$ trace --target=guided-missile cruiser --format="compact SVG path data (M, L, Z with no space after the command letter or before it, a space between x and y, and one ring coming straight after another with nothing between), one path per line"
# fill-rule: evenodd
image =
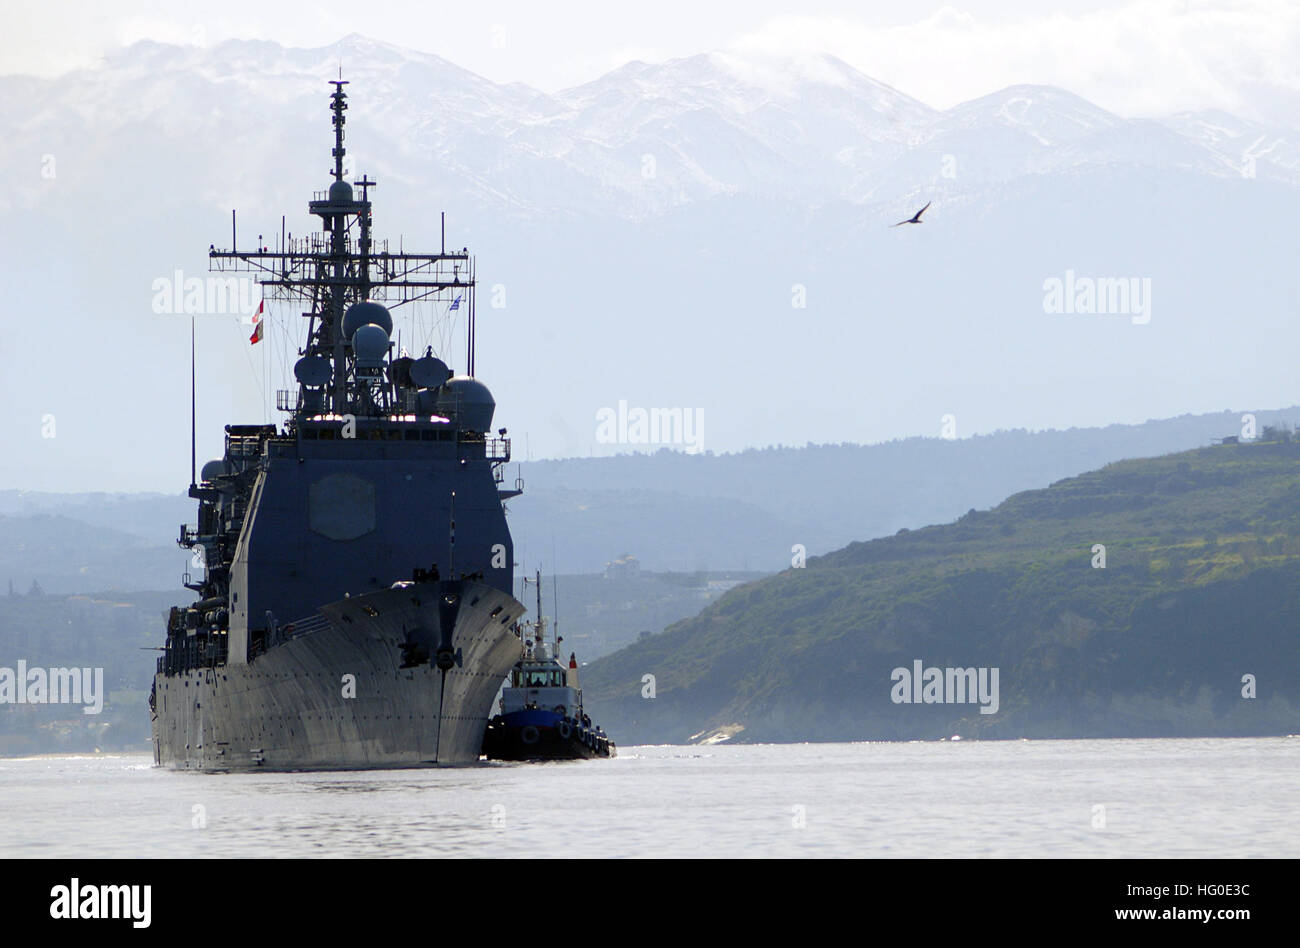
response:
M191 606L172 608L150 698L154 763L165 767L214 771L359 769L457 764L478 760L496 690L524 652L517 624L526 608L512 596L514 553L503 502L521 492L523 484L503 485L511 448L504 428L492 433L495 402L487 387L474 377L475 260L465 248L413 254L372 237L371 179L344 179L345 80L332 82L333 181L308 204L321 232L250 249L225 249L209 248L211 270L255 274L266 300L301 304L308 332L294 369L297 388L276 394L284 424L226 425L224 457L206 463L197 477L192 433L190 496L198 501L197 524L181 526L179 545L192 550L203 571L184 582L198 597ZM414 358L394 348L393 310L420 301L441 301L466 319L465 373L457 376L431 345Z

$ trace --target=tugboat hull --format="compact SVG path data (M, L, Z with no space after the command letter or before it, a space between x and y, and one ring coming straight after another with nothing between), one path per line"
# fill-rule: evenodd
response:
M606 758L616 756L615 744L605 737L579 723L551 712L536 710L495 716L488 724L483 743L483 752L490 760L519 761Z

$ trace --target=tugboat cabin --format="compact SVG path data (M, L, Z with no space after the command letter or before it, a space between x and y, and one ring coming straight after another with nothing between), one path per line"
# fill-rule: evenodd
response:
M501 709L503 714L528 710L541 710L554 711L563 716L581 713L581 697L577 685L577 668L566 669L556 661L552 645L543 642L533 644L523 660L511 670L510 685L502 694Z

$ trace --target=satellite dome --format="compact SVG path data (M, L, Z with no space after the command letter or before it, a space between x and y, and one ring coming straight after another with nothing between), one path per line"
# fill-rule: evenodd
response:
M490 431L495 410L495 401L488 388L476 379L467 375L450 378L437 392L437 413L456 419L460 427L478 432Z
M386 308L377 302L369 301L355 303L348 308L344 316L342 324L342 333L345 338L351 339L360 328L368 324L373 324L383 328L386 336L391 335L393 328L392 317Z
M333 204L350 203L353 201L353 192L349 183L341 180L337 180L331 184L328 192L329 202Z
M211 483L214 479L227 473L227 466L224 459L216 459L208 461L204 464L201 470L201 481Z
M332 367L328 359L320 356L313 356L309 355L299 359L295 365L294 370L295 378L301 383L308 386L318 386L326 384L329 380L332 373Z
M444 362L428 354L413 362L410 367L410 379L418 388L431 389L441 386L451 377L451 372Z
M382 366L389 349L389 334L381 325L367 324L357 329L351 338L357 366L365 368Z

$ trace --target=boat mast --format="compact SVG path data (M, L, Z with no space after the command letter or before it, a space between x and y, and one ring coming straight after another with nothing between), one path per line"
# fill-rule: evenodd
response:
M324 341L332 344L333 379L334 383L334 410L343 413L347 404L347 370L345 346L346 341L341 330L344 305L344 285L347 274L348 255L346 242L347 232L346 220L347 210L341 210L323 215L326 228L331 232L331 261L333 273L328 292L328 302L331 318L322 328L324 332L328 327L329 338ZM335 143L332 152L335 162L333 175L336 182L343 182L344 134L346 95L342 88L348 81L339 79L330 81L336 87L331 97L332 122L335 134Z
M542 644L545 632L545 622L542 611L542 600L541 591L542 587L540 577L540 568L535 572L537 591L537 611L538 637L538 644Z

